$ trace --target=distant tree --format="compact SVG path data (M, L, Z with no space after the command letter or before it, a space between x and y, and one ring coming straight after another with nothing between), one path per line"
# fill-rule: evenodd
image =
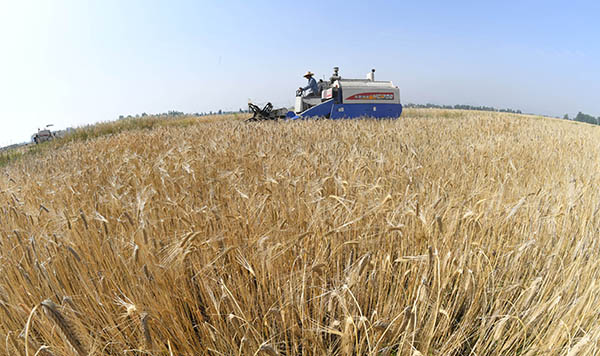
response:
M598 124L598 120L594 117L590 115L585 114L581 112L578 112L577 116L574 119L575 121L588 123L593 124Z
M119 120L121 120L125 118L124 115L119 115Z
M565 114L563 117L564 120L570 120L569 116L567 115L569 114Z
M222 114L222 110L220 108L218 111L218 115L221 115Z
M143 117L147 116L147 113L144 112L140 115Z

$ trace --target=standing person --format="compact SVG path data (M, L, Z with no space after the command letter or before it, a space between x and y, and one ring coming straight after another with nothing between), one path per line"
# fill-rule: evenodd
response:
M304 75L304 77L308 80L308 84L303 88L301 87L299 88L303 93L305 97L313 96L317 96L319 91L318 86L316 81L313 77L314 73L307 71Z

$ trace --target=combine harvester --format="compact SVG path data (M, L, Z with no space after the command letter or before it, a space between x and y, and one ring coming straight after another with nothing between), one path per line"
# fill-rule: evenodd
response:
M329 81L320 83L320 96L303 96L302 90L297 91L294 111L289 111L285 108L273 109L272 103L267 103L263 109L249 102L249 108L254 115L246 121L255 121L285 119L327 118L332 119L348 119L364 117L397 119L401 115L402 109L399 88L390 81L374 81L375 68L367 75L367 79L347 79L339 76L339 68L334 66L334 72Z

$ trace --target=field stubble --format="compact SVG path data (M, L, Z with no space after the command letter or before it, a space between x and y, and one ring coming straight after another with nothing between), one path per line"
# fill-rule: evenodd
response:
M599 352L600 268L599 256L598 129L555 120L503 114L409 109L399 121L316 121L246 124L228 121L131 131L84 142L72 142L35 160L24 159L4 168L0 183L0 327L1 353L8 355L195 355L313 355L484 355L593 354Z

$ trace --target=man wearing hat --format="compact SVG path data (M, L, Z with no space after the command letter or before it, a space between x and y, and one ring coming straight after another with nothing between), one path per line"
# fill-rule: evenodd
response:
M300 87L299 89L303 92L305 97L312 96L318 96L319 92L318 86L316 81L313 77L314 73L307 71L304 75L304 77L308 80L308 84L304 88Z

